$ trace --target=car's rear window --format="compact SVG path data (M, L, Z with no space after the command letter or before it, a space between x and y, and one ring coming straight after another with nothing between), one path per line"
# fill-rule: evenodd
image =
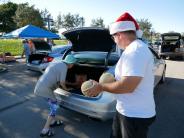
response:
M164 36L164 40L177 40L181 38L178 36Z

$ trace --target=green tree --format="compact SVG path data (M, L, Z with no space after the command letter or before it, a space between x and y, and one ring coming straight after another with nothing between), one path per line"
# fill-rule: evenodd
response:
M56 22L55 20L55 25L58 30L61 28L62 24L62 18L60 13L57 17Z
M157 31L154 35L154 41L159 41L160 39L161 34L158 32Z
M0 32L4 32L6 33L11 31L15 29L16 28L16 24L13 19L14 14L15 16L15 12L17 9L17 4L11 3L13 2L8 2L8 3L0 5Z
M52 30L53 26L55 29L54 24L54 22L52 18L51 19L51 15L47 9L45 9L41 11L41 16L44 22L44 25L45 29L50 30Z
M30 24L44 28L42 27L44 27L44 23L39 10L34 8L34 5L30 6L29 7L28 3L22 3L24 4L19 4L17 10L16 10L14 19L17 24L17 27L22 27L28 24Z
M42 9L40 13L42 18L47 18L48 16L49 15L50 15L49 11L46 9L43 10Z
M52 27L50 31L54 33L58 33L58 30L54 27Z
M93 19L92 18L91 26L94 27L105 27L103 19L100 17L101 18Z
M41 11L41 16L44 22L45 29L46 29L54 33L58 33L58 29L57 26L56 21L53 20L51 15L49 11L46 9L45 9Z
M84 18L79 16L79 14L75 14L73 15L70 13L67 14L62 16L61 21L61 27L62 27L68 30L74 28L79 27L83 27L85 23L85 22Z
M151 22L148 21L148 19L139 19L141 20L137 20L138 24L139 24L140 28L143 32L143 37L149 40L151 40L151 39L154 34L154 33Z

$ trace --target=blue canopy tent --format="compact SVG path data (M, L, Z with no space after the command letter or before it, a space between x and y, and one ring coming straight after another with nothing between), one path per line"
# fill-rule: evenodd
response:
M33 38L47 38L51 39L56 38L60 38L59 35L56 34L51 32L35 26L33 25L27 25L23 27L15 30L11 32L4 35L2 36L5 38L22 38L26 39Z

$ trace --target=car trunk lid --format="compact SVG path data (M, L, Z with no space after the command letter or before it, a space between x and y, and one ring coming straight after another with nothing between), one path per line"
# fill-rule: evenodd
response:
M115 44L113 40L111 39L111 35L110 35L108 30L103 28L77 28L79 29L75 29L68 31L64 32L63 34L66 38L72 42L72 50L76 52L81 51L97 51L108 52L113 48Z
M46 42L42 40L33 40L33 43L35 47L36 53L38 52L41 53L47 53L51 52L51 46Z
M46 41L40 40L32 40L33 43L35 48L35 53L30 55L29 58L28 62L32 64L34 64L38 65L43 62L49 62L51 61L51 57L47 55L51 52L51 48L50 46Z

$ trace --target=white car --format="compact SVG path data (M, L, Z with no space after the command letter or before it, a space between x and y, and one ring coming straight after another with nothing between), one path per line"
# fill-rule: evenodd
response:
M76 59L77 57L77 63L72 69L68 71L66 80L70 81L74 81L75 73L80 72L87 74L88 79L92 79L98 81L102 73L106 71L110 68L115 66L120 56L121 52L115 45L114 41L112 40L110 35L107 29L99 28L80 28L71 30L64 33L64 36L72 42L72 47L71 52L67 52L67 54L73 54ZM58 101L60 101L60 105L71 110L73 110L91 117L96 118L103 120L111 119L116 111L115 107L116 101L113 94L104 91L96 97L87 97L82 94L81 90L78 89L70 91L66 91L60 88L54 90ZM164 82L165 78L165 74L166 66L165 61L160 58L154 50L151 47L150 49L153 54L155 62L154 70L155 74L155 86L160 82Z

